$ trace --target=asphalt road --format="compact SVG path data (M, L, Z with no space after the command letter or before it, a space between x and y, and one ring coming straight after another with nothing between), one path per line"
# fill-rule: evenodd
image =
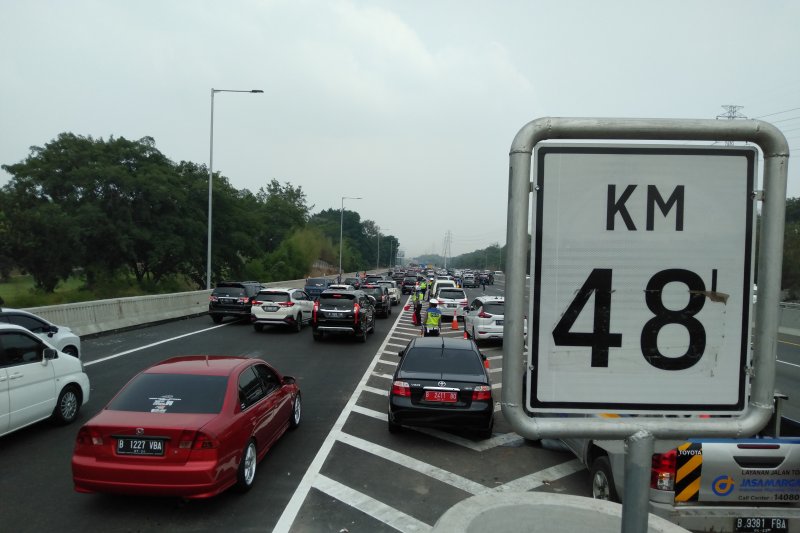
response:
M512 432L499 411L492 439L481 441L469 435L410 430L391 436L386 428L386 394L399 349L417 332L399 305L389 319L377 319L377 330L364 345L342 337L315 344L308 328L298 334L274 328L259 334L246 324L227 322L217 327L205 316L83 340L85 366L92 383L92 397L76 423L62 428L42 422L0 439L0 516L2 531L204 531L217 530L240 531L426 531L452 505L475 493L530 490L589 495L589 474L568 454L528 443ZM244 496L229 492L209 500L197 501L76 494L72 489L70 463L73 441L81 423L92 417L137 371L168 357L187 354L248 355L266 359L282 372L296 377L303 391L304 411L300 429L286 433L259 465L255 487ZM778 347L778 389L799 390L800 342L781 336ZM502 344L488 344L481 348L490 359L497 400L502 380ZM487 294L502 294L502 284L487 287ZM444 333L461 337L463 329ZM796 409L797 399L792 398L788 410ZM470 297L482 289L467 289Z

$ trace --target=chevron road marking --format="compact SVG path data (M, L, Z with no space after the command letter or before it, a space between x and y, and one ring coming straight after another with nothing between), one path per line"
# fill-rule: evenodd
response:
M428 532L433 528L425 523L385 504L373 498L346 486L319 473L314 480L313 487L354 508L370 516L399 531L406 532ZM275 531L279 530L276 525Z

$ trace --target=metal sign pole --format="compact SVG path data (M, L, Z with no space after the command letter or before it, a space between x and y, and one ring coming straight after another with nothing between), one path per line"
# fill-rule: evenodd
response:
M651 463L654 450L654 437L650 432L640 431L626 439L625 444L626 453L625 458L625 481L623 499L621 533L640 533L648 530L648 509Z

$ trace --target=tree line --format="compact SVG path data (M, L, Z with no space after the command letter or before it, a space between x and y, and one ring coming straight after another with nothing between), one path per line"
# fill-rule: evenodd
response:
M79 272L87 287L132 278L146 291L180 280L197 289L205 288L208 203L208 167L185 161L176 164L157 149L151 136L136 140L111 137L107 140L64 133L42 147L34 146L22 162L1 166L12 177L0 190L0 278L7 280L15 270L30 274L38 291L53 292L60 283ZM326 209L314 214L302 187L272 179L256 192L234 188L226 176L213 173L212 282L225 279L253 279L265 282L307 277L315 261L320 259L338 267L339 255L340 210ZM343 211L343 270L352 271L388 265L400 242L394 236L382 234L373 220L362 220L356 211Z

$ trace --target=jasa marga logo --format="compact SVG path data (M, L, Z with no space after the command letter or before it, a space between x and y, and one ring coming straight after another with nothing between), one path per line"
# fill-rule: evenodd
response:
M727 474L716 477L712 483L711 487L713 492L718 496L726 496L730 494L735 487L735 481L728 475Z

